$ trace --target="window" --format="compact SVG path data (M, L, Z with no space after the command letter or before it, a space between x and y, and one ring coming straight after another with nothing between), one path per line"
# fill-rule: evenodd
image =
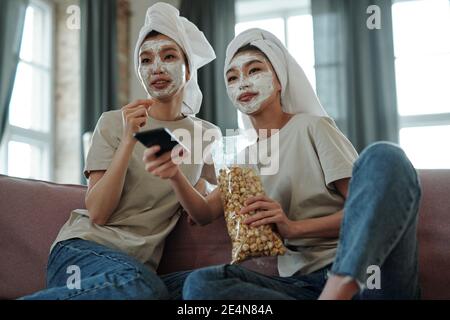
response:
M53 69L52 64L52 40L53 10L50 4L42 0L31 0L27 9L18 67L9 109L9 117L7 126L0 151L0 173L12 176L28 178L52 180L52 153L53 140L51 132L53 131L52 84Z
M236 17L237 23L235 27L235 31L236 35L250 28L260 28L269 31L279 38L293 56L302 67L311 83L314 89L316 84L313 31L313 23L310 11L310 0L299 0L295 1L287 0L278 0L275 8L274 2L267 0L237 0L236 5ZM243 127L241 113L239 111L238 116L239 128Z
M439 168L450 168L450 91L448 87L450 83L450 0L404 0L395 2L392 8L393 20L397 95L400 124L400 143L416 167L424 169Z

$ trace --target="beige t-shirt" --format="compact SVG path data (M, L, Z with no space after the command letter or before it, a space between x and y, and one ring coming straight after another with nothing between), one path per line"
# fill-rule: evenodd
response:
M277 133L269 138L268 143L269 147L277 136L279 143L279 168L278 173L261 177L267 195L280 203L288 218L295 221L312 218L317 218L333 214L342 209L344 204L344 198L338 193L333 184L337 180L351 177L353 164L359 155L348 140L339 130L332 119L305 114L297 114ZM315 271L333 262L336 252L338 238L304 238L298 239L285 240L288 251L284 256L278 256L278 269L281 276L290 276L296 273L307 274ZM257 146L262 147L266 143L260 142ZM276 152L272 152L272 158L277 157Z
M123 191L118 206L111 216L106 225L102 226L93 224L89 219L89 212L84 209L77 209L72 212L69 219L60 231L52 247L58 242L73 238L79 238L92 241L124 252L134 257L155 271L162 255L165 239L175 226L181 214L180 205L168 181L160 179L145 171L145 166L142 159L145 148L142 144L137 142L133 151L126 174ZM98 122L93 137L91 147L88 153L84 171L87 178L90 171L101 170L107 170L118 147L121 139L123 128L121 110L104 112ZM213 125L197 118L188 116L178 121L161 121L151 118L141 131L163 127L169 128L172 132L176 129L186 129L194 140L194 131L203 133L207 129L220 130ZM181 164L180 168L192 185L196 184L201 175L207 172L215 172L212 165L200 164ZM206 141L201 144L201 150L205 150L210 142ZM192 157L194 145L191 139Z

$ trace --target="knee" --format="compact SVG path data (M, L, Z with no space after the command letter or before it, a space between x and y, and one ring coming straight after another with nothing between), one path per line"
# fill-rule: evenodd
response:
M362 160L366 160L379 162L392 163L408 164L410 163L405 153L398 145L388 142L376 142L367 147L361 154L360 159Z
M390 184L391 182L400 183L407 183L412 188L416 190L419 195L421 191L419 181L416 170L411 163L406 154L398 145L388 142L377 142L367 147L361 154L355 165L358 168L364 167L364 174L372 174Z
M400 172L404 173L406 171L410 174L415 173L415 170L404 151L397 145L389 142L377 142L367 147L361 154L357 162L360 165L364 165L372 167L372 169L378 170L378 173L389 171L391 173Z
M183 288L183 299L188 300L200 300L211 299L214 295L214 286L211 285L211 282L220 280L224 278L225 266L215 266L201 269L194 271L186 278Z

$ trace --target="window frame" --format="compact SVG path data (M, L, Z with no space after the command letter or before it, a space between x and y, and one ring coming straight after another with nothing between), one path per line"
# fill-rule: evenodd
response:
M244 15L240 17L236 17L236 22L235 24L255 21L259 20L274 19L283 19L284 37L283 41L286 47L289 48L288 38L288 18L292 17L309 14L311 14L309 6L302 8L298 8L294 10L290 11L286 10L274 10L268 13L260 14L254 14Z
M46 24L45 29L50 30L47 36L44 35L45 47L49 48L49 65L45 67L34 62L22 60L20 56L18 61L35 69L39 69L48 73L49 84L48 97L48 110L49 114L45 122L49 131L46 132L18 127L11 124L8 117L4 134L1 142L0 151L0 161L3 174L8 174L9 170L8 165L8 146L10 141L20 142L29 144L40 149L42 153L41 164L39 176L46 180L53 181L55 177L54 163L54 159L56 138L54 134L55 130L55 103L54 99L55 75L55 64L54 57L56 56L55 51L55 8L53 3L49 0L30 0L28 5L44 11L46 16L45 18Z
M412 127L438 126L443 125L450 125L450 111L443 113L422 114L410 115L401 115L399 112L399 123L400 129ZM431 57L435 55L444 55L450 57L450 51L446 52L434 53L426 53L428 54L420 53L419 56L422 57ZM400 56L394 55L394 59L396 63L400 59L410 58L413 57L417 57L417 54L413 54L406 56ZM393 7L396 3L407 2L424 1L422 0L394 0L392 4ZM394 44L395 47L395 41Z
M413 128L420 128L440 126L450 126L450 109L449 112L441 113L421 114L407 115L403 115L398 112L399 136L402 129ZM422 57L431 57L437 54L442 55L448 56L450 59L450 50L449 52L431 53L420 53L419 56ZM412 58L410 57L415 57L418 55L413 53L413 54L407 56L403 55L398 56L394 53L394 60L396 65L398 60ZM422 1L424 0L394 0L392 4L392 11L395 3L407 2ZM396 93L398 98L398 93L397 88ZM395 38L394 40L394 47L395 45Z

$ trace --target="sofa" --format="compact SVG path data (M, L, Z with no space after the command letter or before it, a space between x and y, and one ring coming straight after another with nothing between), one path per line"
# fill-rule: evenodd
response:
M60 228L66 221L71 210L84 207L84 197L87 186L75 185L64 185L41 181L0 176L0 299L13 299L44 288L48 251ZM418 233L419 247L420 278L423 299L450 299L450 170L424 170L419 171L423 192L423 198L421 202ZM174 230L167 239L163 256L158 271L159 275L180 270L187 270L215 264L227 263L230 259L231 244L227 234L224 219L219 219L210 225L202 227L190 224L186 216L182 216ZM243 262L246 267L267 274L276 274L276 259L269 257Z

